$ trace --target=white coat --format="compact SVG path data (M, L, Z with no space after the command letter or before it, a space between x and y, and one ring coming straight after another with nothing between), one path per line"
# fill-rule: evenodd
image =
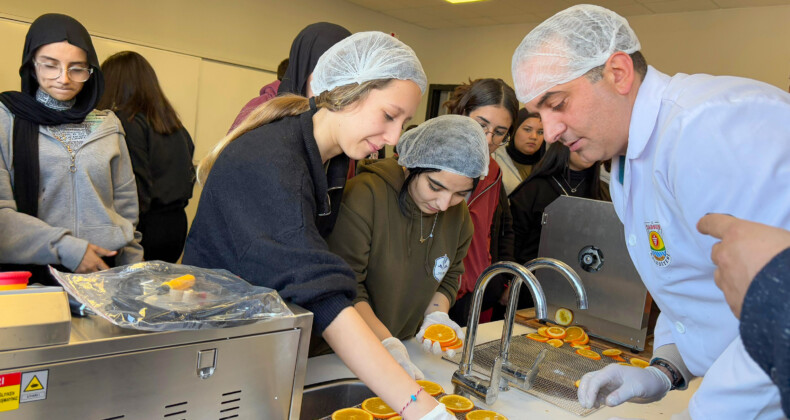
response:
M748 355L739 336L738 323L713 279L715 267L709 256L716 239L697 233L696 222L707 213L715 212L790 229L790 95L772 86L744 78L680 74L670 77L650 67L639 89L632 115L626 156L613 159L610 189L615 209L624 226L625 238L630 255L644 283L662 311L655 332L655 348L674 342L691 373L705 378L687 408L693 419L783 419L778 391L769 378Z

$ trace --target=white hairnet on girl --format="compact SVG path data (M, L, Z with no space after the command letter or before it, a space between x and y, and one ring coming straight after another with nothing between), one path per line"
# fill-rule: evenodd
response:
M470 117L458 115L444 115L429 120L403 134L397 146L397 151L399 155L398 163L407 168L432 168L446 171L471 178L477 178L487 175L488 171L489 155L486 136L482 128L478 122Z
M408 46L391 35L376 31L356 33L335 44L320 57L312 74L311 88L315 96L335 88L335 87L379 79L392 79L409 80L415 82L423 93L427 86L427 79L420 62L413 50Z
M557 13L532 30L523 40L516 50L512 60L512 74L518 99L525 104L552 87L573 80L583 75L591 69L604 64L613 53L620 51L630 54L640 50L641 44L625 18L608 9L593 5L577 5Z

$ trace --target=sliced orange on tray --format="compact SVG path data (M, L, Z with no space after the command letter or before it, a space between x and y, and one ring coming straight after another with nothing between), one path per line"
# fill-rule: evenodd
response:
M622 353L622 351L618 349L612 348L601 351L603 352L600 353L605 356L612 357L620 356Z
M574 318L572 311L566 308L559 308L555 313L555 322L560 325L567 326L571 324Z
M572 341L571 340L571 344L577 344L584 345L588 344L590 340L589 335L585 332L582 338L578 340Z
M331 420L373 420L374 418L371 414L364 410L359 408L346 408L335 411L331 416Z
M445 405L447 409L455 413L460 413L467 412L473 409L474 405L472 401L465 397L453 394L449 394L440 398L439 402Z
M441 346L445 346L455 342L458 337L455 331L451 328L445 325L439 324L435 324L426 328L423 338L436 342L439 342Z
M646 361L641 359L635 358L631 358L629 361L631 365L642 368L645 368L649 366L649 362Z
M370 414L377 419L388 419L386 418L394 417L397 413L390 407L379 397L372 397L374 398L369 398L363 401L361 405L362 409Z
M425 380L417 380L416 382L423 388L425 392L434 397L440 394L444 393L443 388L438 384L434 382Z
M596 352L592 350L582 349L577 349L576 352L578 355L594 360L600 360L601 356Z
M548 327L546 331L546 335L550 338L557 339L563 339L566 335L566 331L564 328L558 327Z
M546 330L550 327L543 326L545 327L540 327L537 329L537 333L542 336L547 337Z
M562 339L566 342L570 342L579 341L583 340L587 333L580 327L576 326L572 326L565 329L565 337Z
M546 342L550 339L549 338L536 333L530 333L526 335L527 338L540 342Z
M563 343L564 344L562 340L558 339L550 339L545 342L557 348L562 347Z
M487 410L477 410L466 413L465 420L507 420L507 418L500 414L493 411Z
M578 381L577 379L574 383L575 387L578 388L579 388L580 384L580 378Z

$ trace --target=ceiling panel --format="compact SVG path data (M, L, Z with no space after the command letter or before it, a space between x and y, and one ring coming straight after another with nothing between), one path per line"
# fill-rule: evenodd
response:
M569 0L487 0L474 3L458 4L450 4L443 0L346 0L346 1L415 25L429 29L456 28L503 24L536 24L562 10L580 2ZM789 5L789 0L591 0L587 3L597 4L610 9L625 17L652 14L688 12L729 8Z

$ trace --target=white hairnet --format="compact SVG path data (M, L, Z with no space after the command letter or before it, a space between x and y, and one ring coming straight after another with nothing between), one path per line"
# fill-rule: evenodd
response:
M320 57L312 74L311 88L315 96L340 86L380 79L392 79L409 80L415 82L423 93L427 86L427 78L419 60L411 48L391 35L375 31L356 33L335 44Z
M485 134L479 123L470 117L451 114L437 117L429 120L403 134L397 146L399 164L407 168L433 168L450 172L471 178L478 178L488 174L489 153Z
M523 40L516 50L512 60L512 72L517 96L520 102L526 103L553 87L573 80L583 75L591 69L604 64L613 53L620 51L630 54L640 50L641 44L625 18L608 9L593 5L576 5L557 13L532 30Z

